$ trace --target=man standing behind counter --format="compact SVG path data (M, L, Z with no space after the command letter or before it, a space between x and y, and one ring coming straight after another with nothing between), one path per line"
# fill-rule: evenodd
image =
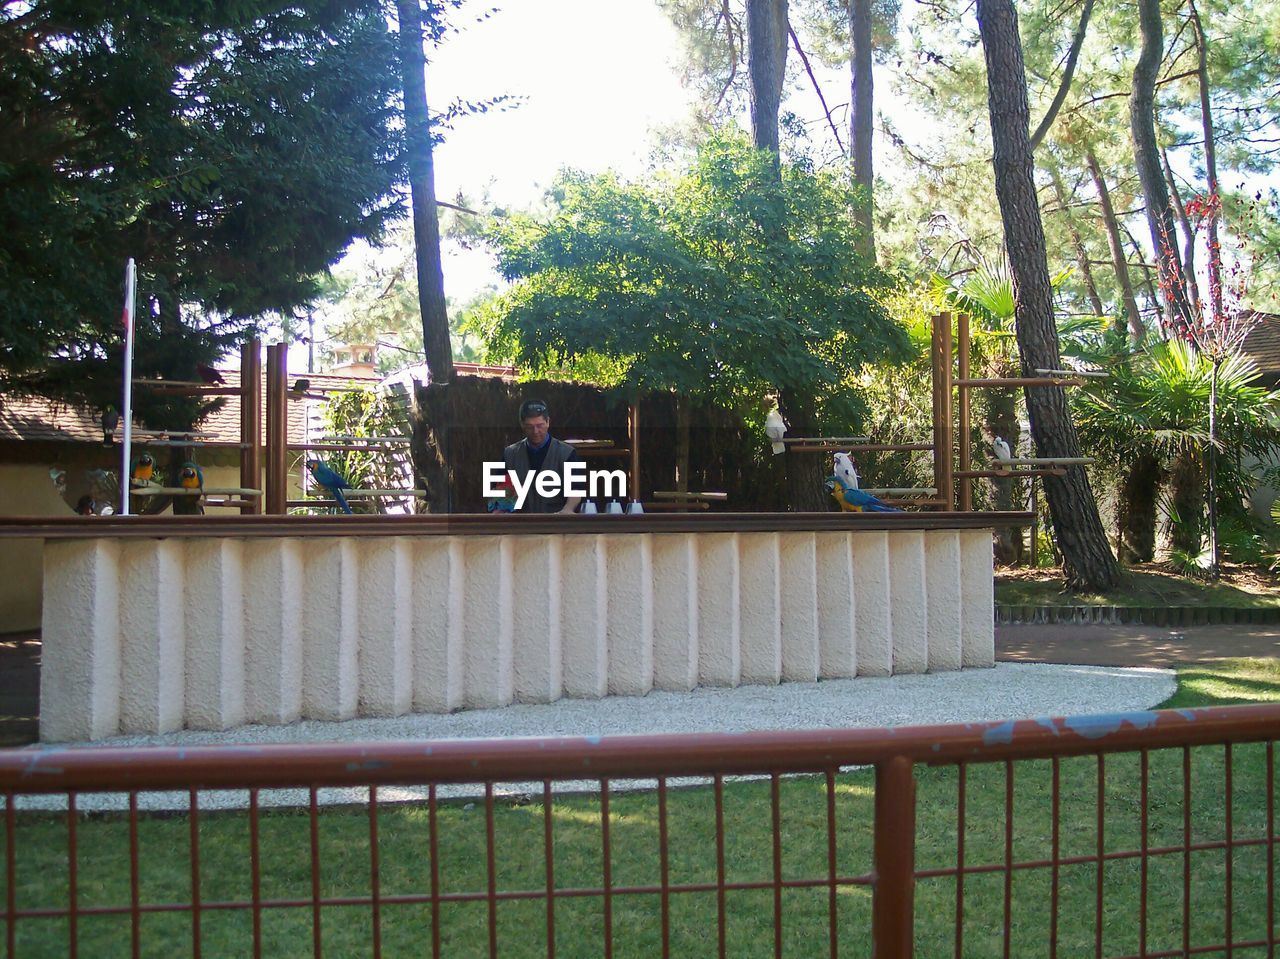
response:
M503 453L506 469L515 472L522 482L529 473L545 470L563 475L564 464L579 459L577 451L571 446L551 436L549 432L550 424L549 411L546 403L540 400L526 400L521 405L519 413L521 427L525 438L505 448ZM552 497L541 497L532 485L520 511L526 513L573 513L581 501L581 497L566 498L562 493Z

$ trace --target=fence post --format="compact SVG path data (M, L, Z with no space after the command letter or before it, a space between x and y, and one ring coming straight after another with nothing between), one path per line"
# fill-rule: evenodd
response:
M915 783L912 760L899 756L877 764L874 815L874 883L872 924L873 956L877 959L911 959L913 952L915 815L916 811Z

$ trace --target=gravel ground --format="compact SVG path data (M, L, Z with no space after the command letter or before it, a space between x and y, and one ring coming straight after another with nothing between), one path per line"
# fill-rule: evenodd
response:
M1175 672L1165 669L1010 663L999 663L994 669L721 689L704 687L687 693L655 692L643 697L610 697L599 700L564 700L549 704L340 722L305 721L285 726L250 725L223 732L186 731L152 736L116 737L88 744L30 748L32 752L53 753L69 748L275 744L281 743L617 735L919 725L1088 714L1147 709L1167 699L1176 690ZM246 791L209 791L200 793L201 809L246 807ZM85 811L127 809L124 794L79 794L76 805ZM181 793L140 794L140 809L187 809L187 796ZM264 805L303 805L308 801L305 790L263 790L259 801ZM362 803L368 795L365 789L321 789L320 801L332 804ZM424 787L380 787L379 802L411 801L425 797ZM21 797L20 808L65 808L65 797ZM461 798L483 794L483 785L439 787L440 798ZM500 794L519 795L540 787L516 783L497 788ZM565 783L558 786L570 792L594 788L592 783ZM649 786L644 782L613 782L612 788Z

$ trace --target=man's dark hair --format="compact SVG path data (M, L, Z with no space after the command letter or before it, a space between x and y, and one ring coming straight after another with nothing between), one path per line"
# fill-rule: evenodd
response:
M523 402L520 407L519 414L519 418L521 422L532 417L541 416L549 418L549 410L545 401L538 399L530 399Z

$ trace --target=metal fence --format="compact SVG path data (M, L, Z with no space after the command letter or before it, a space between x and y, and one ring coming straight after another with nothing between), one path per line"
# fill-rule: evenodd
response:
M1275 928L1273 740L1280 735L1280 706L1242 706L974 725L750 734L340 745L7 751L2 754L5 955L48 955L817 956L1105 956L1274 955Z

